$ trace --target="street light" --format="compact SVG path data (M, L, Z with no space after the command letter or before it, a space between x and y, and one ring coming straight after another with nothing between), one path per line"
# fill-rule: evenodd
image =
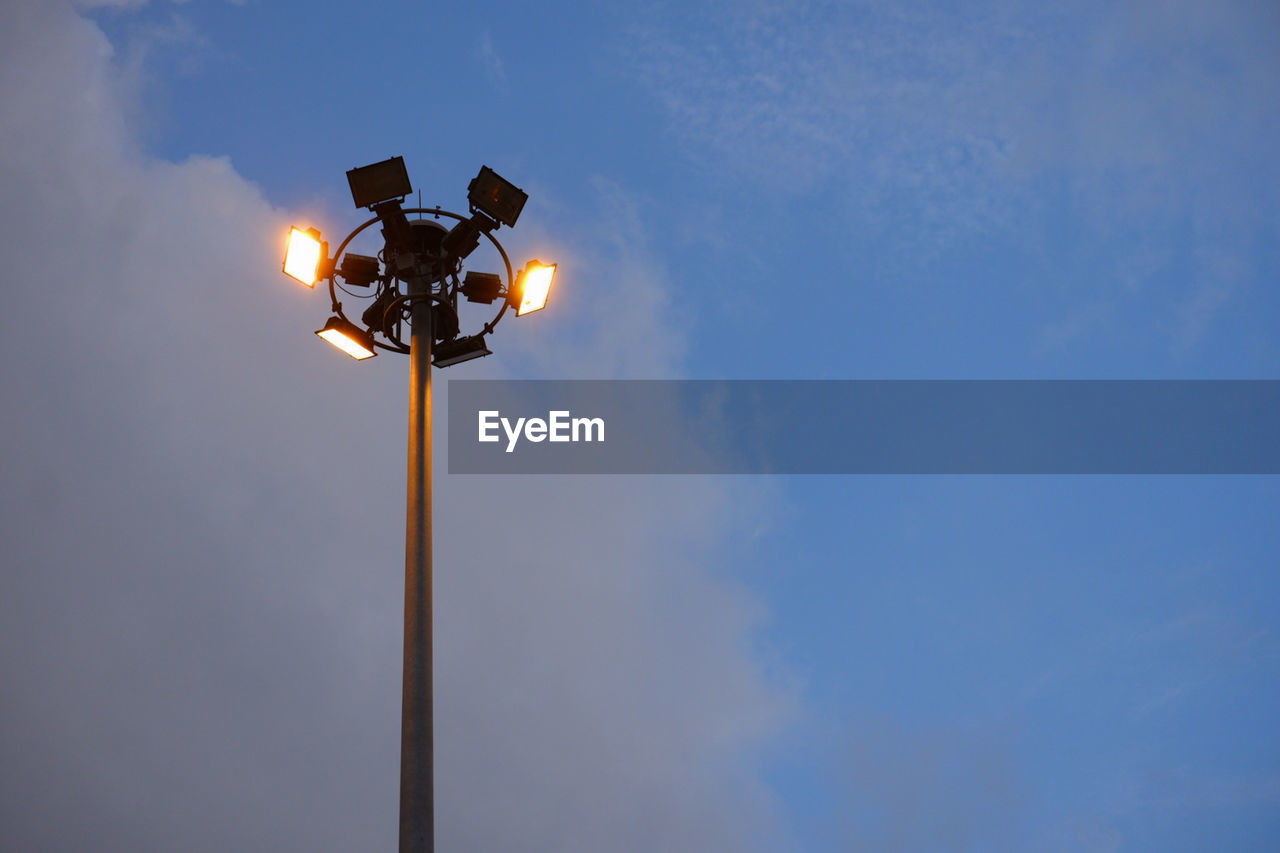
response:
M288 235L283 270L287 274L309 287L313 287L320 276L322 263L327 253L327 244L320 239L320 232L313 228L301 229L293 227Z
M468 188L468 201L473 211L479 210L495 221L513 228L528 197L524 192L500 176L487 166L483 166L477 177L472 180Z
M402 158L394 157L346 173L356 208L368 207L375 215L346 236L331 259L320 233L312 228L290 230L283 269L286 274L311 287L327 278L333 314L316 334L359 361L369 359L378 349L410 355L410 380L406 529L404 652L401 747L400 851L434 851L432 670L431 421L430 371L436 342L434 365L442 368L492 354L485 342L510 306L518 316L544 307L556 267L533 260L515 278L507 253L492 233L503 225L514 226L528 195L485 166L468 187L469 217L437 207L403 209L402 202L413 190ZM470 272L461 281L462 263L477 247L483 236L501 256L506 275ZM498 304L496 315L475 334L459 334L459 294L471 303ZM380 222L384 246L377 256L343 253L360 233ZM363 328L345 315L338 291L370 301L360 315ZM442 217L458 222L448 231L436 221ZM353 293L348 286L370 289L367 294Z
M548 265L536 260L529 262L519 275L515 285L509 294L509 303L516 307L516 315L519 316L539 310L545 307L556 270L556 264Z
M483 336L472 336L458 339L442 345L437 348L433 362L437 367L445 367L492 354L483 341Z
M323 328L317 331L316 334L355 359L360 360L376 356L372 336L354 324L339 317L330 317Z
M404 162L402 157L397 156L370 165L349 170L347 176L349 185L356 207L372 207L377 204L394 199L402 199L413 191Z

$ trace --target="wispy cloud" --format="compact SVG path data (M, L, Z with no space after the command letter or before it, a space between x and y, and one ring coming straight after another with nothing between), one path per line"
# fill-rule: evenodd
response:
M1011 155L1015 140L1000 82L1018 56L1003 45L1026 38L1007 17L993 12L916 12L898 5L731 3L700 4L695 12L658 8L636 25L635 68L667 108L673 130L695 158L738 179L766 185L770 191L836 191L874 208L909 195L909 204L938 225L962 209L970 226L1001 216L989 203L988 185Z
M1280 33L1280 13L1267 4L1180 2L1170 0L1052 9L1024 2L991 2L954 8L925 4L727 2L690 7L646 6L632 30L629 65L667 111L669 130L695 161L727 180L747 183L769 199L802 198L836 206L851 234L872 235L883 252L922 261L978 238L994 237L1031 252L1037 265L1092 304L1115 301L1122 324L1139 311L1164 323L1170 350L1193 346L1239 289L1222 269L1239 268L1259 239L1269 239L1280 211L1280 168L1273 155L1280 138L1280 57L1272 48ZM1042 335L1059 343L1085 330L1079 309ZM1067 269L1081 270L1091 280L1073 281ZM1141 302L1123 298L1147 285Z
M500 54L494 45L490 31L486 30L482 35L479 50L479 58L486 72L495 86L504 92L507 87L507 78L503 61Z

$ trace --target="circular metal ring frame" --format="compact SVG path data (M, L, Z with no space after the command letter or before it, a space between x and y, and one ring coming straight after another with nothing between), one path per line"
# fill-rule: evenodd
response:
M329 291L334 312L345 321L351 322L346 316L337 297L337 282L339 261L346 248L359 234L372 225L380 221L380 217L375 216L357 227L341 242L333 256L334 265L328 276ZM500 254L504 263L506 274L506 292L510 292L515 277L508 255L498 240L487 229L479 229ZM431 208L403 208L403 214L431 214L435 219L443 216L462 221L468 221L470 217L437 207ZM478 336L482 337L492 332L507 310L509 302L503 297L500 309L491 321L485 324ZM389 338L390 344L373 339L373 344L378 348L394 352L410 353L409 347L398 340ZM386 314L399 307L408 304L419 297L405 294L392 301L386 308ZM431 292L430 297L433 301L444 301L441 296ZM456 281L457 271L449 273Z

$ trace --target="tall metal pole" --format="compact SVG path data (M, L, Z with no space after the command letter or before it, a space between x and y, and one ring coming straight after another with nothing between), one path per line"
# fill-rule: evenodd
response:
M430 368L432 339L430 285L423 277L409 283L410 295L425 297L411 303L410 382L407 493L401 767L399 848L401 853L434 853L432 641L432 537L431 533L432 433Z

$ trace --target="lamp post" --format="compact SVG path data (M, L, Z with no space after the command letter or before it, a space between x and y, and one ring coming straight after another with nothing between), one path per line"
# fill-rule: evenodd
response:
M333 314L317 334L358 361L376 356L378 349L408 354L410 359L399 844L400 853L434 851L432 643L432 539L431 366L444 367L492 354L484 342L510 306L518 317L545 306L556 267L533 260L516 276L504 248L492 234L503 225L514 226L528 195L485 166L468 187L469 216L438 208L403 208L403 199L413 192L402 157L396 157L347 172L354 204L376 214L350 233L330 258L327 244L316 229L290 229L282 271L309 287L327 278ZM463 261L484 237L501 255L506 275L470 272L460 279ZM476 334L460 335L459 295L469 302L489 305L501 300L496 315ZM360 233L376 223L382 224L383 247L375 257L344 252ZM371 300L356 323L348 318L338 297L339 290L353 297ZM441 217L456 221L449 230L438 222ZM351 287L367 290L357 295Z

